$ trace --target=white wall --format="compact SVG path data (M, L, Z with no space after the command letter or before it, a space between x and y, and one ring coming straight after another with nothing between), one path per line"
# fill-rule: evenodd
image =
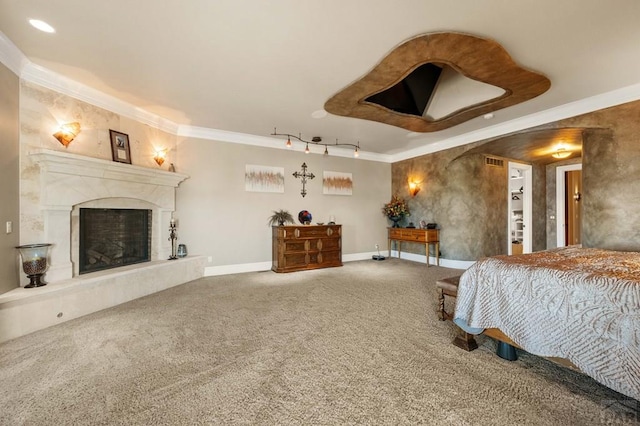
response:
M206 266L236 265L271 262L271 228L267 226L267 221L273 210L286 209L296 218L299 211L304 209L312 213L314 222L328 222L331 214L343 228L343 256L374 252L376 243L385 248L387 220L381 212L382 205L391 197L391 165L387 163L303 153L304 152L274 149L197 139L184 139L178 142L177 155L177 171L191 176L177 190L178 242L186 244L190 253L211 256L213 260ZM245 192L245 168L247 164L283 167L285 172L285 193ZM322 195L322 171L353 173L353 196ZM300 193L302 183L291 175L300 170L303 162L316 177L307 183L308 194L303 198Z

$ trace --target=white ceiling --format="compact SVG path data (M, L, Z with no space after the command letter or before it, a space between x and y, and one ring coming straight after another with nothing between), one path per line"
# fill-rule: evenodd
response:
M398 159L558 119L572 113L640 97L640 0L456 0L333 0L311 1L289 0L99 0L0 0L0 30L33 63L181 125L269 137L275 126L280 133L301 134L305 140L317 135L329 142L361 143L362 151L383 154ZM328 98L369 71L398 44L417 35L438 31L456 31L493 39L502 45L518 64L546 75L552 81L550 90L537 98L496 112L492 120L477 118L441 132L416 134L390 125L331 115L316 120L310 114L321 109ZM29 17L45 20L57 30L55 34L40 33L28 24ZM614 92L615 96L593 97ZM591 102L574 103L591 97Z

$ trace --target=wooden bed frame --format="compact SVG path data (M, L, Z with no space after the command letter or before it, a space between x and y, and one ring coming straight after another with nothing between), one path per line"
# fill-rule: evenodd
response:
M441 321L449 320L453 322L454 315L446 311L444 306L445 296L457 297L457 289L460 276L438 280L436 284L439 291L439 305L438 316ZM459 327L454 323L457 333L452 343L456 346L468 351L472 351L478 347L474 335L468 333ZM489 328L484 330L482 334L516 348L523 349L507 335L498 328ZM552 357L542 357L555 363L574 370L580 372L580 369L568 360L564 358Z

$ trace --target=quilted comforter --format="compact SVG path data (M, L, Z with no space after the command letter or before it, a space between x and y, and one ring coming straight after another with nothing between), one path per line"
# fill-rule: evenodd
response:
M455 310L456 322L465 322L471 327L500 329L525 350L536 355L566 358L597 381L627 396L640 400L640 253L572 247L564 248L516 256L497 256L478 261L461 276Z

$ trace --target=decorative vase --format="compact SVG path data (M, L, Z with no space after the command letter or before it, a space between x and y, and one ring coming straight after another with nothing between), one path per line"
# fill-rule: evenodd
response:
M305 210L303 210L299 212L298 218L301 224L305 225L309 225L311 223L312 219L312 215L309 211Z
M392 227L394 228L398 228L400 227L398 223L402 218L402 216L390 216L389 218L393 223Z
M32 288L47 285L41 278L47 269L47 258L48 250L51 244L31 244L15 247L19 250L22 261L22 266L24 272L30 280L30 283L24 287L26 288Z

